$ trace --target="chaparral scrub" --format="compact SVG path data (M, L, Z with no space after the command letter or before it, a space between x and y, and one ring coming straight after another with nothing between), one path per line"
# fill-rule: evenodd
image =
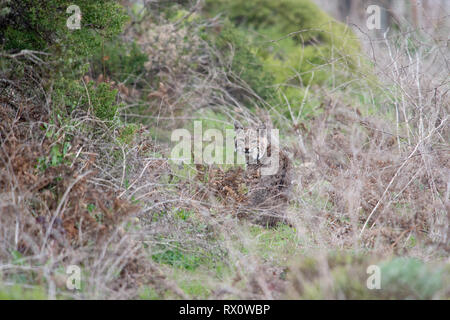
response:
M449 297L449 148L448 143L449 79L448 50L443 41L420 30L403 29L385 34L385 38L373 39L330 18L309 0L253 1L208 1L190 5L183 1L77 1L82 13L81 30L66 29L68 0L28 1L0 1L0 298L119 299L209 298L218 299L379 299L441 299ZM237 122L252 126L263 124L279 129L281 147L292 165L290 195L282 198L280 207L249 206L247 200L253 185L261 186L245 175L245 166L175 163L171 157L171 131L178 128L193 129L194 120L202 121L203 128L224 131ZM251 215L268 215L282 207L289 219L274 226L254 224ZM368 266L378 266L382 276L380 290L367 289ZM75 291L67 287L69 265L81 268L81 287Z

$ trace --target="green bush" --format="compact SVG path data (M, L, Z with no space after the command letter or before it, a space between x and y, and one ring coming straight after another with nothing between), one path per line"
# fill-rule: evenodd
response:
M68 0L24 0L22 1L6 1L0 2L0 10L2 17L0 21L0 50L12 54L24 49L44 52L46 55L36 54L43 61L36 66L36 61L22 58L18 59L5 58L0 60L0 73L12 80L20 79L23 83L23 88L29 82L28 87L35 88L35 78L45 79L42 83L44 89L51 89L53 110L62 122L76 107L85 110L90 110L100 119L110 121L114 119L119 106L116 101L117 91L111 89L109 84L103 83L96 87L91 83L83 84L80 80L81 76L89 70L89 62L102 45L117 36L121 31L128 18L118 0L80 0L75 3L80 9L81 13L80 29L70 30L66 23L73 13L66 13L67 8L74 3ZM127 63L128 71L134 71L135 65ZM132 48L133 54L136 48Z
M134 84L136 80L136 76L140 74L144 69L144 65L148 58L146 54L142 52L139 46L135 43L125 43L119 39L115 39L110 41L109 41L102 46L97 47L91 65L91 70L93 75L96 76L104 73L104 75L115 81L127 84Z
M239 25L245 25L251 28L261 30L273 28L280 34L286 34L301 30L312 29L303 35L303 40L307 42L315 38L320 41L326 39L326 34L322 33L318 30L314 30L317 26L325 20L325 15L309 0L282 0L278 1L262 0L250 0L246 1L232 0L208 0L207 3L216 10L224 9L232 21ZM294 38L300 40L299 35Z
M266 70L276 78L276 84L294 80L297 85L305 86L309 84L325 84L330 77L330 67L318 68L318 66L334 61L336 69L351 69L356 67L360 48L359 43L352 31L343 24L338 22L322 11L311 0L282 0L278 1L262 0L250 0L246 1L232 0L207 0L207 9L211 12L215 13L224 11L235 25L244 27L252 31L253 42L258 48L258 55L262 57ZM248 39L246 43L237 43L247 47ZM312 69L316 73L312 79Z
M246 35L244 31L234 27L228 20L225 24L215 39L215 43L218 49L226 55L234 54L231 67L231 71L241 79L259 96L265 100L269 99L275 94L275 90L271 87L274 82L273 76L267 72L264 68L262 59L256 54L256 48L252 47L250 38Z
M246 30L242 41L237 41L236 37L225 37L236 49L236 55L235 59L237 67L244 66L249 71L242 78L254 88L265 88L261 96L287 118L291 118L291 111L296 116L301 112L299 119L306 121L309 117L318 115L321 111L319 107L321 103L310 93L305 101L305 87L317 85L335 87L338 83L347 82L364 63L360 61L360 47L359 42L353 32L343 24L338 22L321 10L310 0L282 0L278 1L264 0L206 0L206 11L212 14L224 13L234 25L234 30ZM262 69L249 68L255 60ZM247 55L243 55L239 52L251 52ZM292 106L290 111L288 105Z
M76 1L76 5L80 7L82 17L80 30L70 30L66 24L68 19L72 14L66 12L67 8L74 3L70 0L22 0L20 1L4 1L0 3L0 11L2 15L0 22L0 50L14 53L24 49L40 51L44 51L49 54L45 61L52 61L50 69L53 77L62 71L77 77L83 72L82 67L86 61L100 45L104 39L109 39L120 33L124 24L128 18L117 0L82 0Z
M446 293L441 291L449 273L443 267L431 266L417 259L396 257L380 262L377 257L373 257L359 253L341 252L334 252L327 254L326 261L330 277L330 286L323 286L324 282L322 277L327 276L320 273L320 264L324 262L313 256L305 256L291 268L290 279L300 284L292 288L290 298L313 299L335 298L340 299L430 299L434 298L441 299ZM366 268L371 265L376 265L380 267L381 284L379 289L368 289L366 285L369 275Z
M96 86L93 80L85 85L82 81L62 79L55 84L54 97L54 104L58 107L54 110L63 117L67 116L76 109L80 109L85 111L92 110L95 116L102 120L109 121L113 121L116 117L119 105L116 100L117 93L117 89L113 89L109 83L101 83Z
M135 138L136 138L136 134L139 129L139 125L132 123L128 123L130 124L124 124L122 129L118 138L119 143L123 145L131 145Z
M420 260L412 258L396 258L381 265L382 282L381 285L384 294L390 298L413 299L432 299L442 288L444 273L442 269L438 268L432 268Z
M112 89L108 83L100 83L97 88L96 88L91 91L93 94L91 97L92 105L94 110L94 114L99 118L103 120L108 120L110 121L114 119L117 113L118 107L116 103L117 89Z

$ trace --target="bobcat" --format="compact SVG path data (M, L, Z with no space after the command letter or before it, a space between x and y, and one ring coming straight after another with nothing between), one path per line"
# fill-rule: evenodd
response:
M243 128L241 125L235 124L236 137L235 140L235 148L238 155L245 157L246 169L244 172L244 176L248 189L248 204L251 210L243 210L244 215L250 217L254 222L265 225L274 226L277 222L285 220L285 208L288 198L290 184L290 161L287 155L280 149L278 141L271 131L264 126ZM254 210L260 211L255 215ZM272 170L267 170L268 165Z

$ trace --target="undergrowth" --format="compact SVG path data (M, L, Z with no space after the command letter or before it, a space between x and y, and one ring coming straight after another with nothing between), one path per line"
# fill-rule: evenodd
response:
M5 299L330 299L444 299L449 297L448 238L449 232L448 133L448 60L444 43L417 30L398 30L387 34L384 40L370 43L373 52L366 53L360 42L368 38L329 17L309 0L206 1L205 7L191 6L184 1L153 1L124 7L117 1L78 1L84 16L81 30L66 31L66 1L53 0L42 1L0 2L0 245L0 298ZM281 147L293 166L290 195L280 200L288 220L271 226L253 224L250 216L269 214L280 208L249 206L248 196L252 182L245 174L246 166L178 164L171 157L171 132L179 127L193 131L193 120L200 120L204 128L224 132L238 122L253 126L264 123L280 130ZM72 264L81 267L81 289L68 290L66 268ZM381 268L381 290L369 290L366 284L370 265Z

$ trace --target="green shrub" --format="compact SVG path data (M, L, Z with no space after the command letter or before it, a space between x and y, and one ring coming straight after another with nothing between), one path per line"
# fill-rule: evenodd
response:
M294 282L300 280L300 285L292 289L290 298L313 299L335 298L340 299L420 299L443 298L443 284L450 274L441 267L429 265L417 259L396 257L383 261L377 261L378 257L373 257L359 253L341 252L334 252L327 255L326 260L331 282L329 286L323 286L323 277L328 276L320 273L320 264L325 262L314 256L309 256L302 257L301 261L291 268L290 277ZM366 269L371 265L376 265L380 267L381 284L379 289L367 289L367 282L369 275Z
M91 96L91 102L93 107L94 113L97 117L103 120L107 120L111 121L115 118L119 106L116 102L117 89L112 89L108 83L100 83L94 90L92 86L90 87L92 95Z
M289 38L294 39L297 44L321 44L334 45L339 49L350 50L359 48L358 42L354 38L354 34L343 24L338 22L321 10L310 0L282 0L278 1L262 0L250 0L246 1L234 0L208 0L209 10L214 11L224 10L232 21L237 25L243 25L251 29L261 31L267 35L284 37L290 34Z
M381 265L382 282L381 285L384 294L390 298L413 299L432 299L438 291L442 289L443 277L443 270L439 268L434 268L417 259L411 258L396 258Z
M303 121L312 116L316 116L322 111L319 107L321 102L310 93L305 101L305 87L317 85L334 87L343 82L347 82L364 63L360 61L360 47L359 42L353 32L343 24L338 22L321 10L310 0L282 0L278 1L264 0L206 0L206 11L215 15L220 12L225 14L234 25L234 30L246 30L243 40L239 41L234 37L228 37L236 50L235 60L238 68L243 65L248 70L242 78L254 88L265 88L261 96L265 99L281 114L291 119L291 111L296 117L300 113L299 119ZM248 68L256 60L261 68ZM242 56L239 51L244 52L250 51L250 54Z
M112 0L82 0L76 1L76 5L80 7L82 17L80 30L70 30L66 24L68 19L72 14L66 12L67 8L74 3L70 0L22 0L20 1L4 1L0 3L0 10L3 14L0 24L0 49L9 52L17 52L24 49L40 51L44 51L50 55L46 57L45 61L51 62L49 69L53 77L61 73L70 74L77 78L83 72L82 67L86 61L100 45L104 39L109 39L120 33L124 24L128 19L118 1Z
M117 93L117 89L113 89L109 83L101 83L96 86L93 80L85 85L82 81L61 79L55 84L54 97L54 104L59 107L55 111L62 117L66 117L77 108L85 111L92 110L95 116L102 120L109 121L113 121L116 117L119 105L116 100Z
M140 74L144 69L144 65L148 58L146 54L142 52L139 46L135 43L125 43L119 39L116 39L109 41L102 46L97 47L91 65L91 69L94 76L105 73L104 75L115 81L127 84L134 84L136 80L136 76Z
M264 68L262 59L256 54L256 48L252 47L250 38L246 35L244 31L235 27L229 22L225 22L225 24L215 40L215 44L219 50L227 55L233 54L233 58L231 68L232 72L248 84L253 91L259 96L265 100L269 99L275 94L275 90L271 87L274 82L273 76L267 72Z
M246 1L232 0L207 0L207 3L216 10L225 10L232 21L239 25L245 25L255 29L262 29L273 28L280 34L286 34L300 30L309 29L314 29L318 24L324 20L324 14L310 0L282 0L278 1L262 0L250 0ZM316 37L319 40L323 39L326 35L317 30L310 30L302 36L306 43ZM295 39L301 39L297 35Z
M128 124L124 124L123 128L121 130L118 140L121 144L128 145L132 143L136 136L136 134L139 128L139 125L132 123Z
M116 101L117 90L112 90L108 84L101 84L96 87L92 84L83 84L80 80L81 76L89 70L89 61L102 45L106 41L113 38L119 34L128 18L118 0L82 0L74 2L67 0L25 0L21 1L0 1L0 11L2 15L0 22L0 50L13 54L25 49L44 52L46 55L34 54L42 60L36 67L36 59L26 59L22 57L18 59L0 58L0 74L12 80L20 79L23 83L23 87L27 86L26 81L31 89L36 89L35 78L45 79L42 83L45 90L51 88L53 107L59 121L68 122L64 118L76 108L81 108L85 110L92 108L93 113L102 120L113 120L119 107ZM73 4L79 6L82 15L80 29L76 30L70 30L66 24L73 13L66 13L67 8ZM126 71L134 70L135 65L128 63Z
M331 67L317 68L333 60L337 70L346 70L356 67L360 48L359 43L352 31L343 24L336 21L321 10L311 0L284 0L276 1L264 0L232 1L222 0L216 1L210 0L206 2L208 11L216 13L224 11L235 25L244 27L252 31L253 42L259 50L257 52L261 58L266 70L276 78L276 83L281 83L293 80L296 85L305 86L309 84L325 84L330 78ZM240 45L247 46L247 43L236 43ZM314 69L314 78L311 76Z

